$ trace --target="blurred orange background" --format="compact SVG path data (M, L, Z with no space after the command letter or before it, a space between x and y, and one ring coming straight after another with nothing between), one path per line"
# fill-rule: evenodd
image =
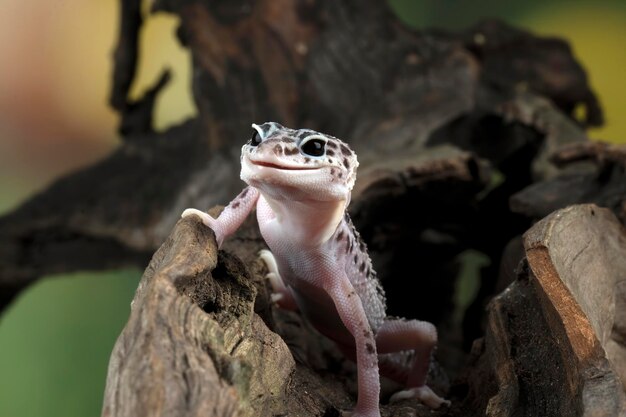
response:
M117 34L118 2L111 0L3 0L0 4L0 174L0 212L6 212L59 176L91 163L108 154L118 143L116 132L117 117L107 105L112 66L111 55ZM0 319L0 416L99 416L108 356L115 340L128 315L128 307L141 271L131 270L105 273L83 273L43 280L23 293ZM576 55L585 68L605 110L606 126L590 131L591 137L626 144L626 119L622 115L626 102L626 1L530 1L513 3L492 0L479 2L395 0L390 3L405 22L418 27L430 26L457 29L465 28L484 17L498 17L539 34L560 36L569 40ZM171 15L157 14L148 17L142 30L139 72L131 93L136 96L157 78L164 67L170 67L175 77L157 101L155 123L160 130L196 114L189 90L190 56L176 41L177 19Z
M4 191L0 208L11 206L60 175L101 158L117 145L116 115L107 105L112 67L111 59L113 46L117 36L118 3L111 0L90 1L80 0L40 1L3 0L0 8L0 105L0 185ZM189 54L175 40L176 19L172 15L158 14L147 20L141 35L142 49L138 79L130 93L137 96L156 78L165 66L172 68L174 77L167 90L159 99L155 118L157 127L161 128L191 116L195 112L189 91Z

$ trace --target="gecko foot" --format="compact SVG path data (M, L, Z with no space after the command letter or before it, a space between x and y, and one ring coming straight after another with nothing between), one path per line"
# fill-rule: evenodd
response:
M195 215L199 217L206 226L211 227L214 225L215 219L212 217L207 213L197 209L191 208L187 208L189 209L185 209L181 215L182 218L189 217L187 216Z
M271 293L270 295L270 299L272 303L279 303L285 297L283 293Z
M214 231L216 238L217 243L219 248L222 244L224 239L224 235L218 224L217 220L211 216L207 213L197 209L189 208L184 210L180 217L184 218L193 215L198 216L202 221L204 225L210 228Z
M424 385L420 387L415 387L397 392L391 396L390 403L397 402L402 400L415 398L427 406L432 409L436 409L443 405L450 406L451 402L440 397L436 394L427 386Z
M298 309L295 301L289 289L285 285L280 275L275 257L269 250L261 250L258 254L260 259L265 263L269 271L266 276L270 283L273 291L270 295L272 303L277 303L281 308L293 311L297 311Z

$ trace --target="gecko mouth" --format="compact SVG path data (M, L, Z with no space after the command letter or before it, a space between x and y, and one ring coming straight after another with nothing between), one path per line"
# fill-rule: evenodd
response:
M313 170L320 169L317 167L293 167L285 166L269 162L261 161L256 161L250 160L251 163L255 165L281 170Z

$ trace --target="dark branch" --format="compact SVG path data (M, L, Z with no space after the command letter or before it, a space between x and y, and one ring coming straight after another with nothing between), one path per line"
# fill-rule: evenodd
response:
M138 46L139 33L143 20L141 12L141 0L119 0L120 22L117 44L113 57L113 78L109 102L111 106L119 112L122 113L126 107L128 94L136 73L137 62L139 55L139 44Z

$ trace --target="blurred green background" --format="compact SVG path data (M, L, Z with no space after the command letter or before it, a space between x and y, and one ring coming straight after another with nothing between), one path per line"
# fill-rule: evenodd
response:
M116 116L106 105L111 67L110 56L117 29L117 0L72 0L56 1L34 0L3 0L0 4L0 174L0 214L9 211L30 195L60 176L103 157L116 146ZM141 273L138 269L101 273L81 273L42 280L25 291L0 318L0 417L99 416L108 358L112 347L128 316L130 302ZM622 109L626 104L626 2L622 0L602 1L527 1L523 2L430 0L392 0L392 5L405 22L420 27L466 28L484 17L498 17L539 34L560 36L569 40L576 55L584 65L605 109L606 126L590 131L592 137L626 144L626 118L622 117ZM132 90L136 95L153 81L166 64L174 70L174 80L156 104L156 125L161 129L193 115L195 111L189 91L189 55L176 42L174 34L178 22L172 16L158 15L149 17L142 33L142 53L138 79Z

